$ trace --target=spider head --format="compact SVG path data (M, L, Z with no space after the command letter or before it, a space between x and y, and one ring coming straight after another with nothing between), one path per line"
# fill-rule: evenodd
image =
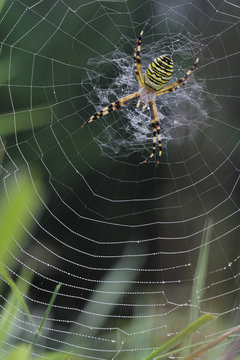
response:
M157 91L164 87L170 79L172 75L173 71L173 61L170 55L161 55L152 61L148 67L146 72L145 74L144 81L145 85L151 89L153 91Z

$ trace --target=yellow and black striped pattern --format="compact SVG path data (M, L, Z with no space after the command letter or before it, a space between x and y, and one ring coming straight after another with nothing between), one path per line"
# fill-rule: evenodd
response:
M145 85L153 91L158 91L166 85L170 79L172 75L173 71L173 61L170 55L162 55L157 58L149 65L145 74L144 81Z
M194 63L191 67L186 73L186 74L175 82L167 86L164 86L162 89L158 90L156 94L157 96L165 94L170 92L175 91L185 85L188 80L189 80L190 76L192 73L196 68L199 62L200 58L201 47L200 46L198 53L198 55Z
M114 102L109 105L105 107L101 110L95 113L81 126L82 128L84 127L95 120L100 118L108 114L113 111L120 109L120 108L125 106L126 104L130 102L134 99L139 97L139 92L135 92Z
M158 141L158 150L156 166L158 166L160 162L160 158L162 154L162 147L160 131L160 127L158 114L157 110L156 103L155 101L151 101L149 104L149 106L151 117L152 129L153 133L153 137L152 152L149 157L142 162L142 163L146 163L155 156L156 152L156 144Z
M170 55L162 55L155 59L148 67L144 77L142 73L141 60L140 53L143 34L145 29L152 17L146 21L140 34L134 50L134 69L140 88L140 90L124 97L114 102L92 115L82 126L83 127L97 119L123 107L128 103L135 99L138 99L138 104L142 103L144 104L143 108L149 105L152 127L153 137L152 152L149 157L141 163L146 163L151 159L156 156L156 165L160 164L160 158L162 154L162 148L160 132L160 124L155 101L155 97L169 93L177 90L186 84L189 79L192 72L196 68L200 58L201 46L196 59L194 63L186 73L185 75L176 81L169 85L166 85L172 76L173 70L173 61Z
M139 35L138 40L135 46L134 51L134 68L136 76L140 86L140 88L144 86L144 81L142 73L141 60L140 56L142 39L144 31L152 17L150 17L145 23Z

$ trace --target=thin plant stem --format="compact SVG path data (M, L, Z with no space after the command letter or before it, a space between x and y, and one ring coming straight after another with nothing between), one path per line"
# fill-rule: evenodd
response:
M211 320L215 319L215 316L214 316L210 314L205 314L199 318L187 327L182 331L173 337L168 341L166 342L146 357L145 356L144 360L149 360L156 359L156 357L162 353L166 352L169 348L170 349L179 344L179 342L188 337L194 332Z

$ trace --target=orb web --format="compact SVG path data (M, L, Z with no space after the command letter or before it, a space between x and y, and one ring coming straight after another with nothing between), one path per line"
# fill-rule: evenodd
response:
M31 345L56 284L63 283L32 352L32 357L52 358L56 353L80 359L122 359L143 358L164 341L184 328L193 309L200 315L208 312L218 316L218 323L207 331L199 331L200 340L206 340L220 332L238 325L239 311L239 68L239 5L237 1L145 1L42 1L15 1L3 2L0 15L1 70L1 184L3 196L11 199L9 181L18 183L22 172L28 178L42 207L42 212L38 217L29 207L29 214L34 224L32 228L22 227L28 242L26 246L18 246L19 251L11 255L15 262L7 268L13 278L20 276L30 287L24 297L34 320L33 324L21 308L11 321L13 329L2 343L1 353L9 353L19 342ZM133 68L133 48L144 23L149 16L154 16L144 34L142 45L142 64L144 70L154 58L166 52L172 55L174 62L173 82L184 75L194 62L201 41L202 47L199 65L187 84L176 92L158 97L157 104L164 150L160 165L156 168L154 163L139 165L151 152L152 135L148 108L144 112L133 103L96 121L82 130L81 125L96 111L116 100L139 89ZM209 252L206 281L199 290L198 301L193 302L192 290L199 279L196 270L199 255L206 247ZM1 318L7 317L6 304L10 306L9 296L4 291L1 295ZM219 345L215 353L210 352L208 359L220 357L225 349ZM31 269L34 274L32 282L22 275L22 269ZM38 191L39 178L42 182L43 196Z
M207 125L208 114L220 108L215 94L210 94L206 92L204 79L192 77L191 82L179 91L173 94L161 96L157 101L161 126L162 142L166 152L168 141L173 140L176 127L183 126L182 131L188 132L188 136L194 136L198 127L202 128ZM98 133L93 135L96 142L101 149L101 153L114 157L127 160L129 153L147 154L150 150L152 145L152 134L149 108L143 112L141 108L136 109L136 99L132 104L127 106L118 114L111 114L110 121L106 115L104 120L99 120ZM99 57L90 59L87 65L89 69L87 70L88 80L92 85L92 90L88 96L88 102L94 106L96 112L115 100L137 91L139 87L133 69L133 54L127 56L123 49L125 44L120 43L114 51L103 58ZM160 40L150 44L142 43L142 66L145 70L149 63L160 54L169 54L174 60L174 77L171 82L175 81L185 75L187 71L194 62L200 46L200 41L191 41L181 34L168 34L164 36L161 33ZM190 51L191 47L196 49L195 53ZM206 98L208 102L206 107Z

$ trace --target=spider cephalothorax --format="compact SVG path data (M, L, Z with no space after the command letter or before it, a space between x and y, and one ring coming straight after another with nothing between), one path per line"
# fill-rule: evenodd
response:
M148 158L143 161L144 164L155 155L156 149L156 143L158 140L158 156L156 165L159 164L162 152L162 148L160 132L160 125L155 100L156 97L176 90L185 85L192 72L196 67L199 61L199 53L194 63L184 76L175 82L169 85L167 85L173 73L173 61L170 55L162 55L153 60L148 67L143 78L140 55L142 38L145 29L151 18L145 22L145 24L139 36L134 52L134 69L140 87L139 91L126 96L110 104L90 117L82 126L83 127L95 120L101 118L109 113L122 107L133 100L138 98L137 107L143 104L143 109L149 106L151 118L153 135L153 141L152 152Z

